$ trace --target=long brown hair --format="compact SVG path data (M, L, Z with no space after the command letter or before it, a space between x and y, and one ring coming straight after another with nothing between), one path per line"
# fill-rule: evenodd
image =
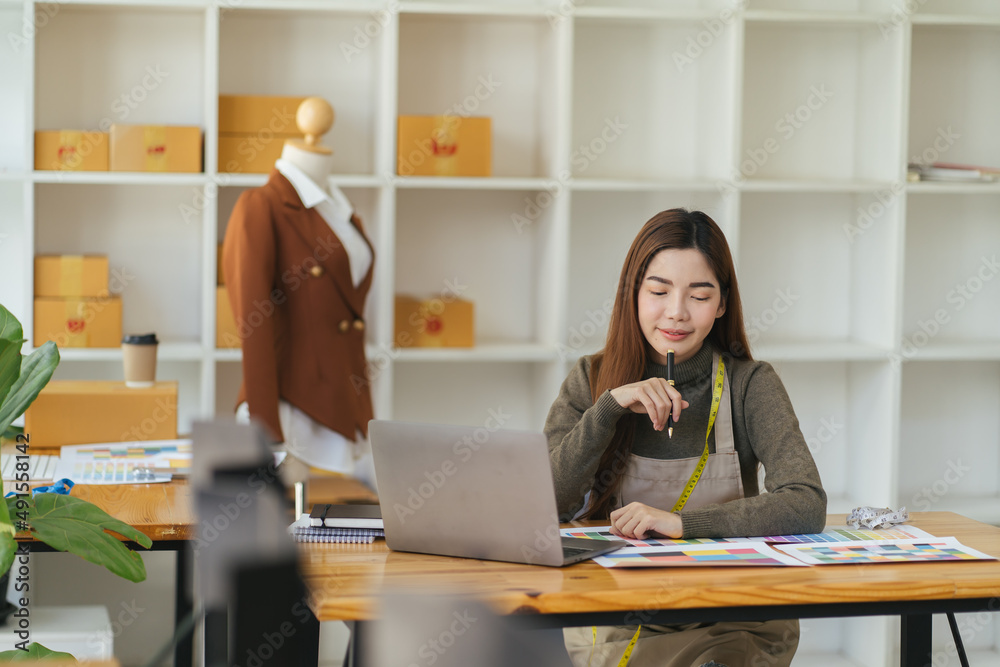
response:
M648 346L638 320L638 292L652 258L663 249L696 249L702 253L719 282L725 311L715 322L706 340L718 350L734 358L751 359L733 260L727 241L720 227L706 213L677 208L658 213L645 224L631 245L621 272L618 289L604 348L593 360L591 368L591 391L595 403L604 391L642 380L648 360ZM646 416L630 413L619 419L615 434L600 461L586 514L586 518L607 518L613 508L615 496L619 489L631 449L637 420Z

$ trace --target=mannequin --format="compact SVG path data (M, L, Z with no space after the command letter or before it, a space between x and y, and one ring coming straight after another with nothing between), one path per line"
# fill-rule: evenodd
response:
M331 129L335 116L332 106L320 97L309 97L301 103L296 114L297 127L305 134L305 139L290 139L285 141L280 159L291 162L308 175L313 182L325 188L331 169L333 151L319 143L320 137Z
M280 469L285 483L304 481L311 466L355 476L375 488L366 423L372 416L371 401L365 377L363 304L372 278L373 250L349 201L329 180L333 152L318 141L333 126L333 108L322 98L309 98L300 105L295 119L306 139L288 140L266 186L244 192L234 209L224 245L223 262L233 310L242 329L244 379L238 400L237 419L255 418L269 428L275 441L282 444L288 455Z

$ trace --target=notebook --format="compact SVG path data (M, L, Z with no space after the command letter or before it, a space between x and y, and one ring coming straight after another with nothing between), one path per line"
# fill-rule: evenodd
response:
M457 426L373 420L368 424L387 546L394 550L553 566L563 566L618 549L626 543L561 537L546 440L542 433Z
M318 504L313 506L310 516L312 526L325 526L331 528L360 528L381 529L383 525L380 506L376 504Z

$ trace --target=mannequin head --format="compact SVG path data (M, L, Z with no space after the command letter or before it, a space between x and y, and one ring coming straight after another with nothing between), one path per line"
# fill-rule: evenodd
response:
M285 142L281 158L294 164L309 176L317 184L324 184L331 170L332 160L332 149L319 144L322 135L328 132L333 124L335 115L332 106L324 99L317 97L309 97L301 103L296 114L296 121L299 131L305 135L305 139L290 139Z

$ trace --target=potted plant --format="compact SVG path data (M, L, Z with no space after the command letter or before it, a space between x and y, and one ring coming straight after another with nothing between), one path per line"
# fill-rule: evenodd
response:
M110 533L115 533L146 548L153 546L150 538L131 526L112 517L91 503L68 495L43 493L36 496L22 495L3 499L0 503L0 572L4 573L0 586L0 601L6 594L7 575L17 554L16 533L25 532L56 550L73 553L133 582L144 581L146 574L143 559ZM7 309L0 305L0 434L14 435L10 425L28 408L51 378L59 362L59 352L54 342L47 342L26 357L20 353L24 340L21 324ZM18 439L17 448L21 454L27 453L29 447ZM38 647L30 657L35 657L43 647ZM0 480L0 497L4 494L2 480ZM25 490L19 481L17 491ZM0 652L0 661L8 656Z

